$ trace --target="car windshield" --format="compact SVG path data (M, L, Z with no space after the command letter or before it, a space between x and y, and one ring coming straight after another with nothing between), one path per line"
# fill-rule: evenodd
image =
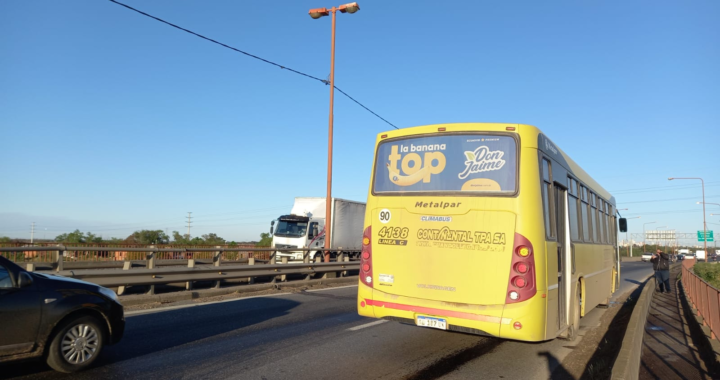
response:
M306 235L308 223L307 222L285 221L280 220L277 227L275 231L275 236L290 237L301 237Z

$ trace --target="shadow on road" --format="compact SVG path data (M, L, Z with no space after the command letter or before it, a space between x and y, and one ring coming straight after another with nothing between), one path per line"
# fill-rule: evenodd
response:
M494 338L481 338L477 344L450 354L438 360L432 364L408 376L404 377L404 380L432 380L440 378L452 372L464 364L481 356L493 351L497 347L505 341Z
M552 379L561 380L570 379L574 380L574 378L562 365L554 355L546 351L538 352L538 356L545 357L547 361L548 369L548 373L552 373Z
M17 378L53 378L94 379L106 377L103 366L158 352L200 340L211 339L216 336L236 331L246 327L286 315L290 310L299 305L299 302L280 298L269 297L214 304L136 316L127 317L124 339L114 346L106 346L91 369L72 375L67 375L56 373L44 373L52 370L42 361L25 362L0 366L0 379Z
M627 279L626 277L625 281L628 282L639 285L643 285L645 283L643 282L631 279Z

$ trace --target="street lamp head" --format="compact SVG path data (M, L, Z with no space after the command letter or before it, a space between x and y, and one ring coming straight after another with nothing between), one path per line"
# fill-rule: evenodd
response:
M339 9L341 13L346 13L346 12L351 14L355 13L359 10L360 10L359 6L356 1L351 3L349 3L342 5L341 5L337 8Z
M325 8L315 8L317 9L312 9L309 11L309 15L314 19L318 19L322 17L327 16L329 15L329 11Z

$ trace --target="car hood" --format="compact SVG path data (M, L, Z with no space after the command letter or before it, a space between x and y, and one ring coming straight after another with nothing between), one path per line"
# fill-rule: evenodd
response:
M94 289L94 290L98 289L99 285L89 282L73 278L67 277L51 274L37 273L33 273L33 275L38 276L46 280L52 281L56 283L66 283L71 284L82 285L87 288Z

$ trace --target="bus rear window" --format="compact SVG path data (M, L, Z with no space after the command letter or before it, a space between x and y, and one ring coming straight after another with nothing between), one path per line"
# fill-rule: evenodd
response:
M381 143L378 147L374 173L373 193L436 192L473 192L511 194L516 192L517 180L517 144L515 139L509 136L497 135L464 134L460 135L440 135L393 140Z

